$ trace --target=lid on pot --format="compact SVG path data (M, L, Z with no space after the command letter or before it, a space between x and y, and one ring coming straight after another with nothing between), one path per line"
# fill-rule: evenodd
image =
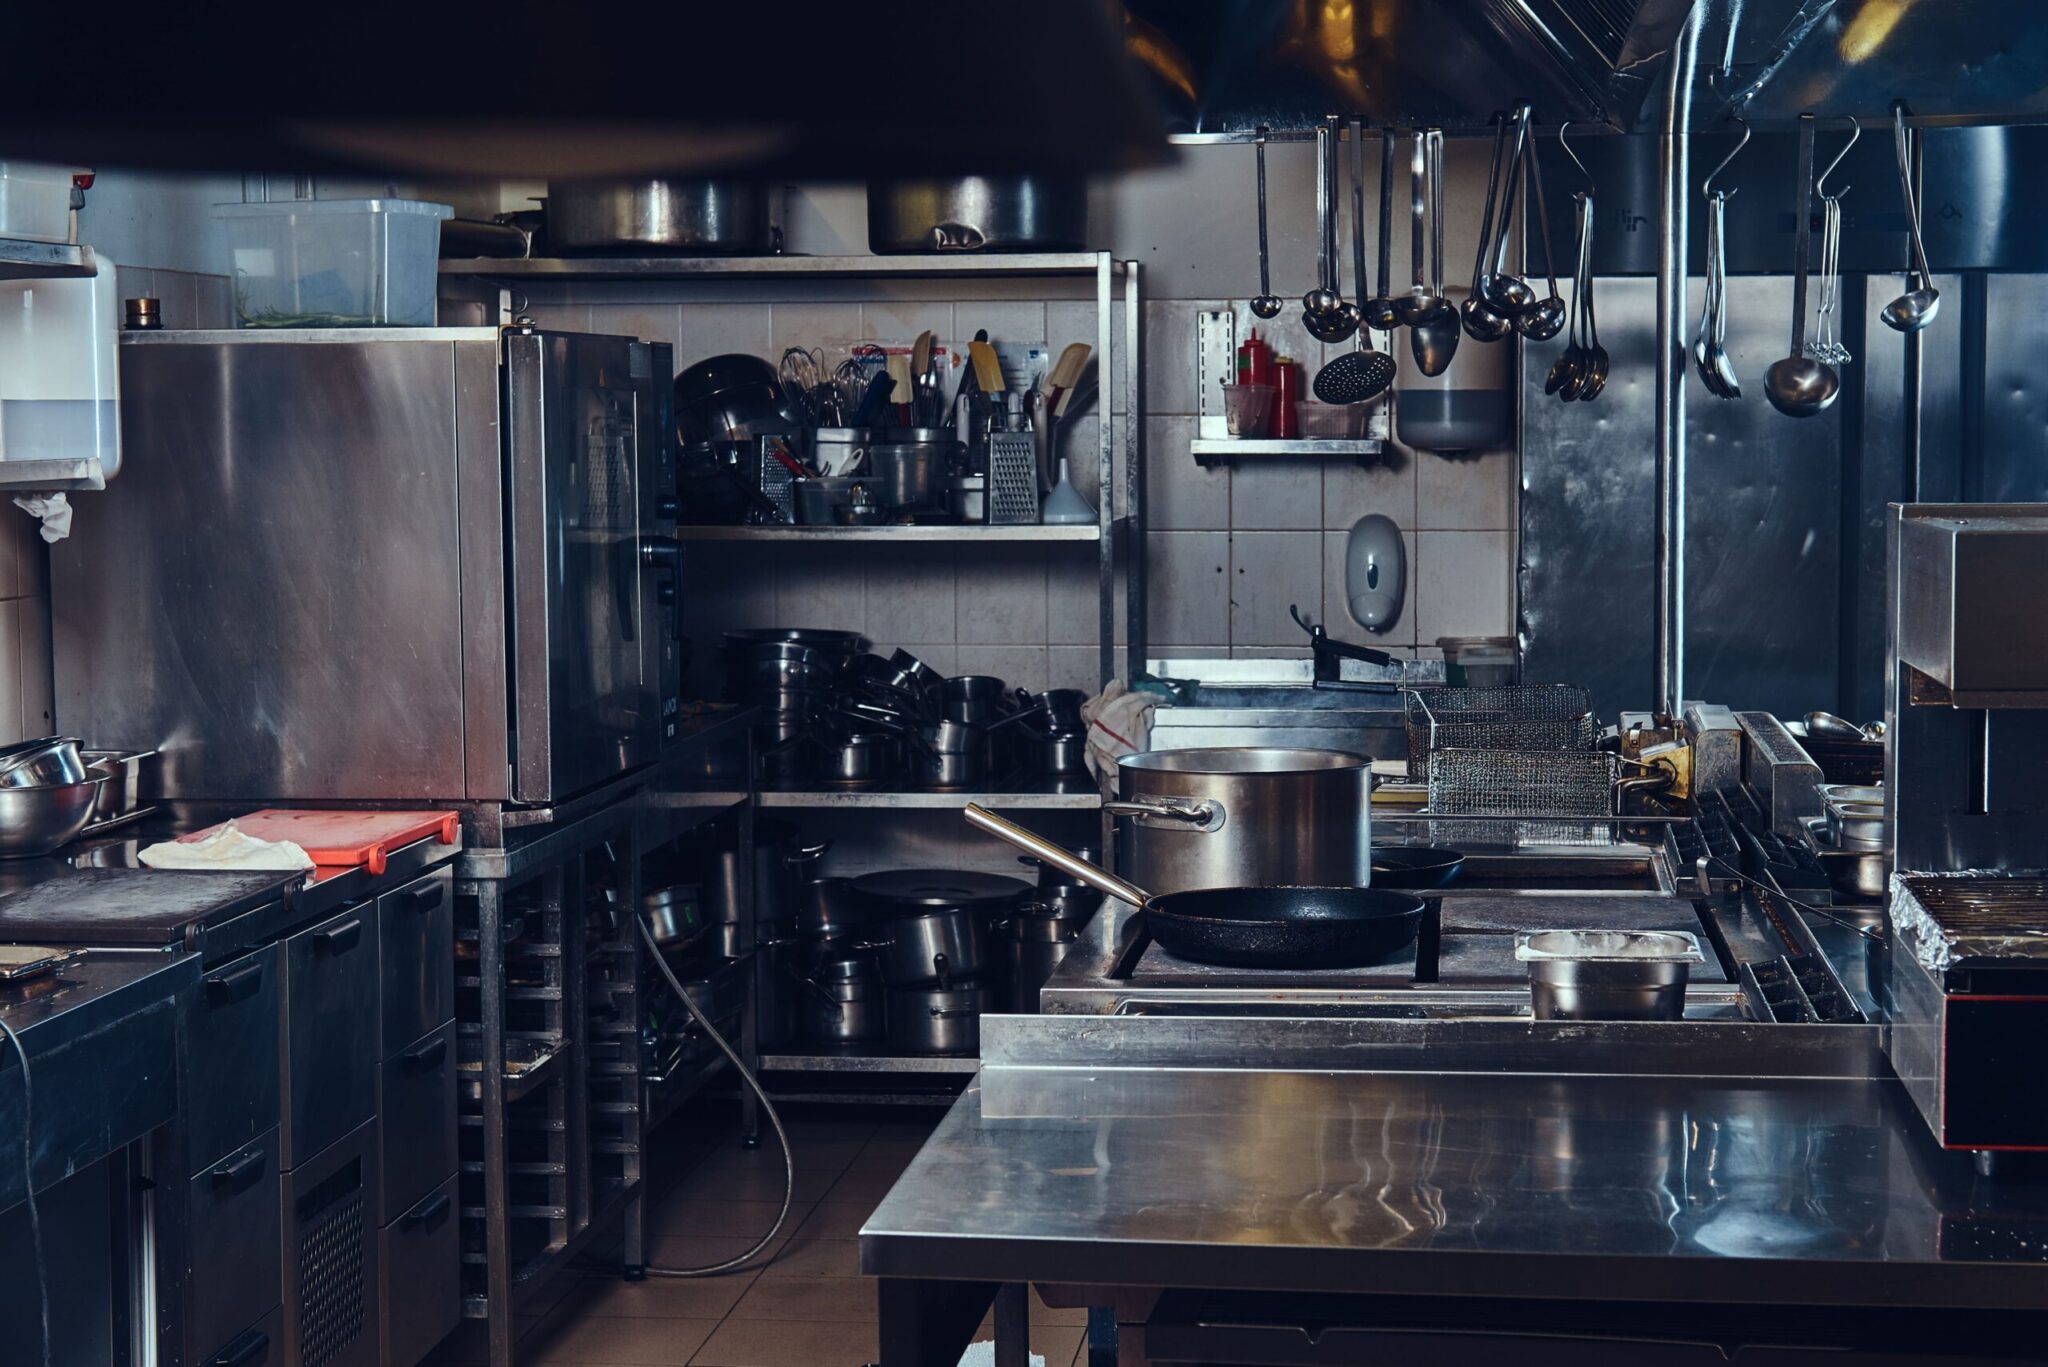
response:
M1276 774L1367 768L1369 761L1358 754L1322 749L1258 747L1177 748L1126 755L1118 760L1119 767L1136 771L1222 775L1267 773Z
M925 869L876 872L856 878L852 884L856 892L908 911L965 907L984 907L1014 902L1032 891L1031 886L1020 880L970 871Z

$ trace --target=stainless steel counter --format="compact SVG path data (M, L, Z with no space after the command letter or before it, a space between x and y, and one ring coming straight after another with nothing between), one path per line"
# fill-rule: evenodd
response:
M1054 1282L1102 1287L1185 1287L1847 1306L2037 1307L2048 1301L2048 1186L1988 1185L1930 1143L1884 1072L1874 1028L1686 1024L1615 1027L1493 1022L1002 1019L984 1021L985 1068L860 1232L862 1271L887 1278Z

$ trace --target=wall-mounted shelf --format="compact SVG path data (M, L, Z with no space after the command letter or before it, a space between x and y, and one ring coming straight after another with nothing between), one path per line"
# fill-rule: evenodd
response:
M1196 438L1191 443L1191 452L1197 462L1204 465L1237 461L1316 460L1355 460L1363 464L1383 454L1386 444L1379 439L1335 440Z
M1102 531L1097 524L996 526L960 524L834 526L722 525L677 526L674 536L684 542L790 542L813 543L865 542L1040 543L1099 543Z
M96 274L97 265L91 248L79 245L13 238L0 238L0 279L67 278L91 277Z
M441 275L562 282L618 280L753 279L781 277L906 278L941 276L1003 277L1095 274L1110 257L1107 253L1069 252L1061 253L972 253L892 256L777 256L687 257L477 258L440 261ZM1122 270L1121 262L1111 262L1112 269Z

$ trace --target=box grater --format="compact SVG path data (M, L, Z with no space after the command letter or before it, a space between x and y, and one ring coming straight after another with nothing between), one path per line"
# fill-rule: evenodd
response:
M762 494L780 512L780 522L787 524L795 523L795 494L793 485L794 475L775 455L775 448L788 452L784 439L778 436L764 436L757 439L756 470L758 484Z
M986 502L988 523L995 525L1037 524L1040 519L1039 488L1039 468L1031 432L996 432L990 434Z

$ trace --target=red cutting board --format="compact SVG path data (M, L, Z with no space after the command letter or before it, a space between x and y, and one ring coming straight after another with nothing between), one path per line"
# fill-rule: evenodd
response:
M437 836L441 844L455 844L459 827L459 814L451 811L356 811L293 809L265 809L234 818L233 824L246 835L268 841L291 841L302 847L317 866L364 866L374 877L385 873L389 851L429 836ZM221 829L219 825L179 837L179 841L192 844Z

